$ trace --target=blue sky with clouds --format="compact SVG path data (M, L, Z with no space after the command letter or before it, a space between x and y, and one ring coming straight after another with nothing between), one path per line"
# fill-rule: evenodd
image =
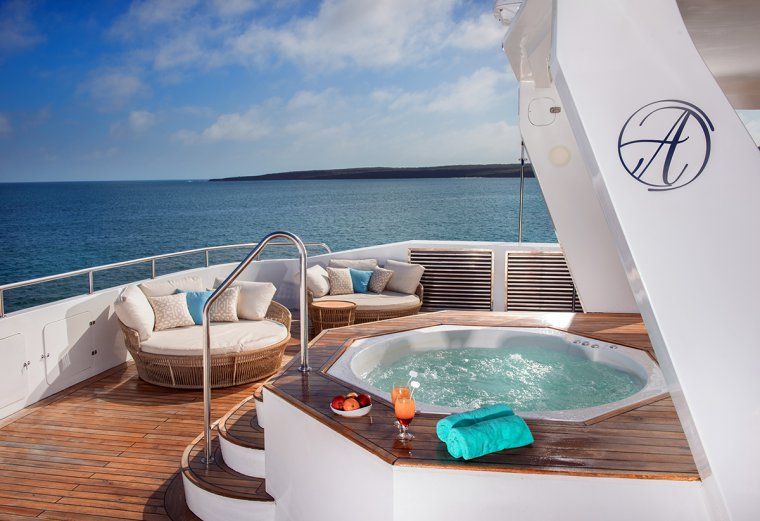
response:
M510 162L517 158L519 138L516 126L516 85L499 45L505 29L491 16L491 0L378 0L268 1L262 0L0 1L0 181L21 181L204 178L265 173L284 170L368 166L419 166L445 164Z

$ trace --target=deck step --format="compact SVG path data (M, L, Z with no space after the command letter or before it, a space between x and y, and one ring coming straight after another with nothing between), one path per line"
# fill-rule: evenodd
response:
M212 441L214 460L208 468L202 460L203 452L203 439L200 435L187 447L183 455L181 472L185 497L189 509L203 521L224 521L234 519L243 519L259 521L274 521L275 509L274 499L266 492L266 485L263 477L252 477L236 471L227 464L219 444L219 436L214 434Z
M222 454L229 467L238 472L252 477L265 478L264 430L258 424L257 419L260 403L253 397L249 397L230 410L218 423L219 437Z

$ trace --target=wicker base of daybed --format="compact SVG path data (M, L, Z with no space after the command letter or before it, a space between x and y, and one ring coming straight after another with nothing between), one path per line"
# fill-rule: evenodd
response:
M119 322L125 337L126 347L134 360L139 377L146 382L160 386L181 389L199 389L203 387L203 356L177 356L146 353L140 350L138 333ZM211 355L211 388L219 388L244 384L264 379L275 373L281 367L284 351L290 340L290 335L285 339L275 344L253 351L231 354ZM290 311L274 301L267 314L267 318L282 323L290 330Z

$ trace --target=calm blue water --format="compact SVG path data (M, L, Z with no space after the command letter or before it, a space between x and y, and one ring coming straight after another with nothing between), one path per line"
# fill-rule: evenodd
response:
M300 235L304 241L326 242L334 251L410 239L516 241L519 179L413 179L403 180L216 182L124 182L84 183L0 184L0 198L3 208L0 229L0 284L102 264L198 247L256 241L267 233L280 228ZM523 240L546 242L557 240L536 179L527 179ZM38 289L17 289L6 293L6 308L40 302L41 294L58 297L86 291L86 277L65 282L49 283ZM96 276L98 289L149 276L149 265ZM157 268L160 273L202 265L203 255L178 261L162 261ZM212 254L212 262L240 259L245 251Z
M395 382L407 382L409 371L414 370L418 372L419 389L415 392L415 399L428 404L468 409L503 403L521 411L540 411L576 409L600 405L623 399L641 390L644 383L631 374L568 352L528 345L505 348L468 348L427 351L406 355L390 365L378 367L363 377L374 387L390 392Z

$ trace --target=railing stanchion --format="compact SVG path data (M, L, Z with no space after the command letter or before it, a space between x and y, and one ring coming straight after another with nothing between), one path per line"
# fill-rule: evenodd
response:
M156 278L156 261L157 260L153 259L151 261L151 278L154 279Z
M524 188L525 148L524 142L521 138L520 176L519 196L518 215L518 243L523 243L523 212L524 192Z
M91 271L88 274L88 293L93 295L94 291L94 273L95 272Z
M4 317L4 291L0 289L0 318Z
M210 262L209 251L207 248L205 251L205 266L208 267L210 266Z
M213 462L211 447L211 432L212 428L211 411L211 338L209 314L212 306L216 301L232 284L271 241L275 239L285 239L293 243L299 251L299 280L300 326L300 349L301 363L298 369L302 372L308 372L310 368L308 362L308 318L306 286L307 251L306 247L299 237L289 232L280 231L271 233L262 239L258 244L214 291L204 304L203 309L202 323L204 331L203 362L204 438L204 453L203 460L207 467Z

